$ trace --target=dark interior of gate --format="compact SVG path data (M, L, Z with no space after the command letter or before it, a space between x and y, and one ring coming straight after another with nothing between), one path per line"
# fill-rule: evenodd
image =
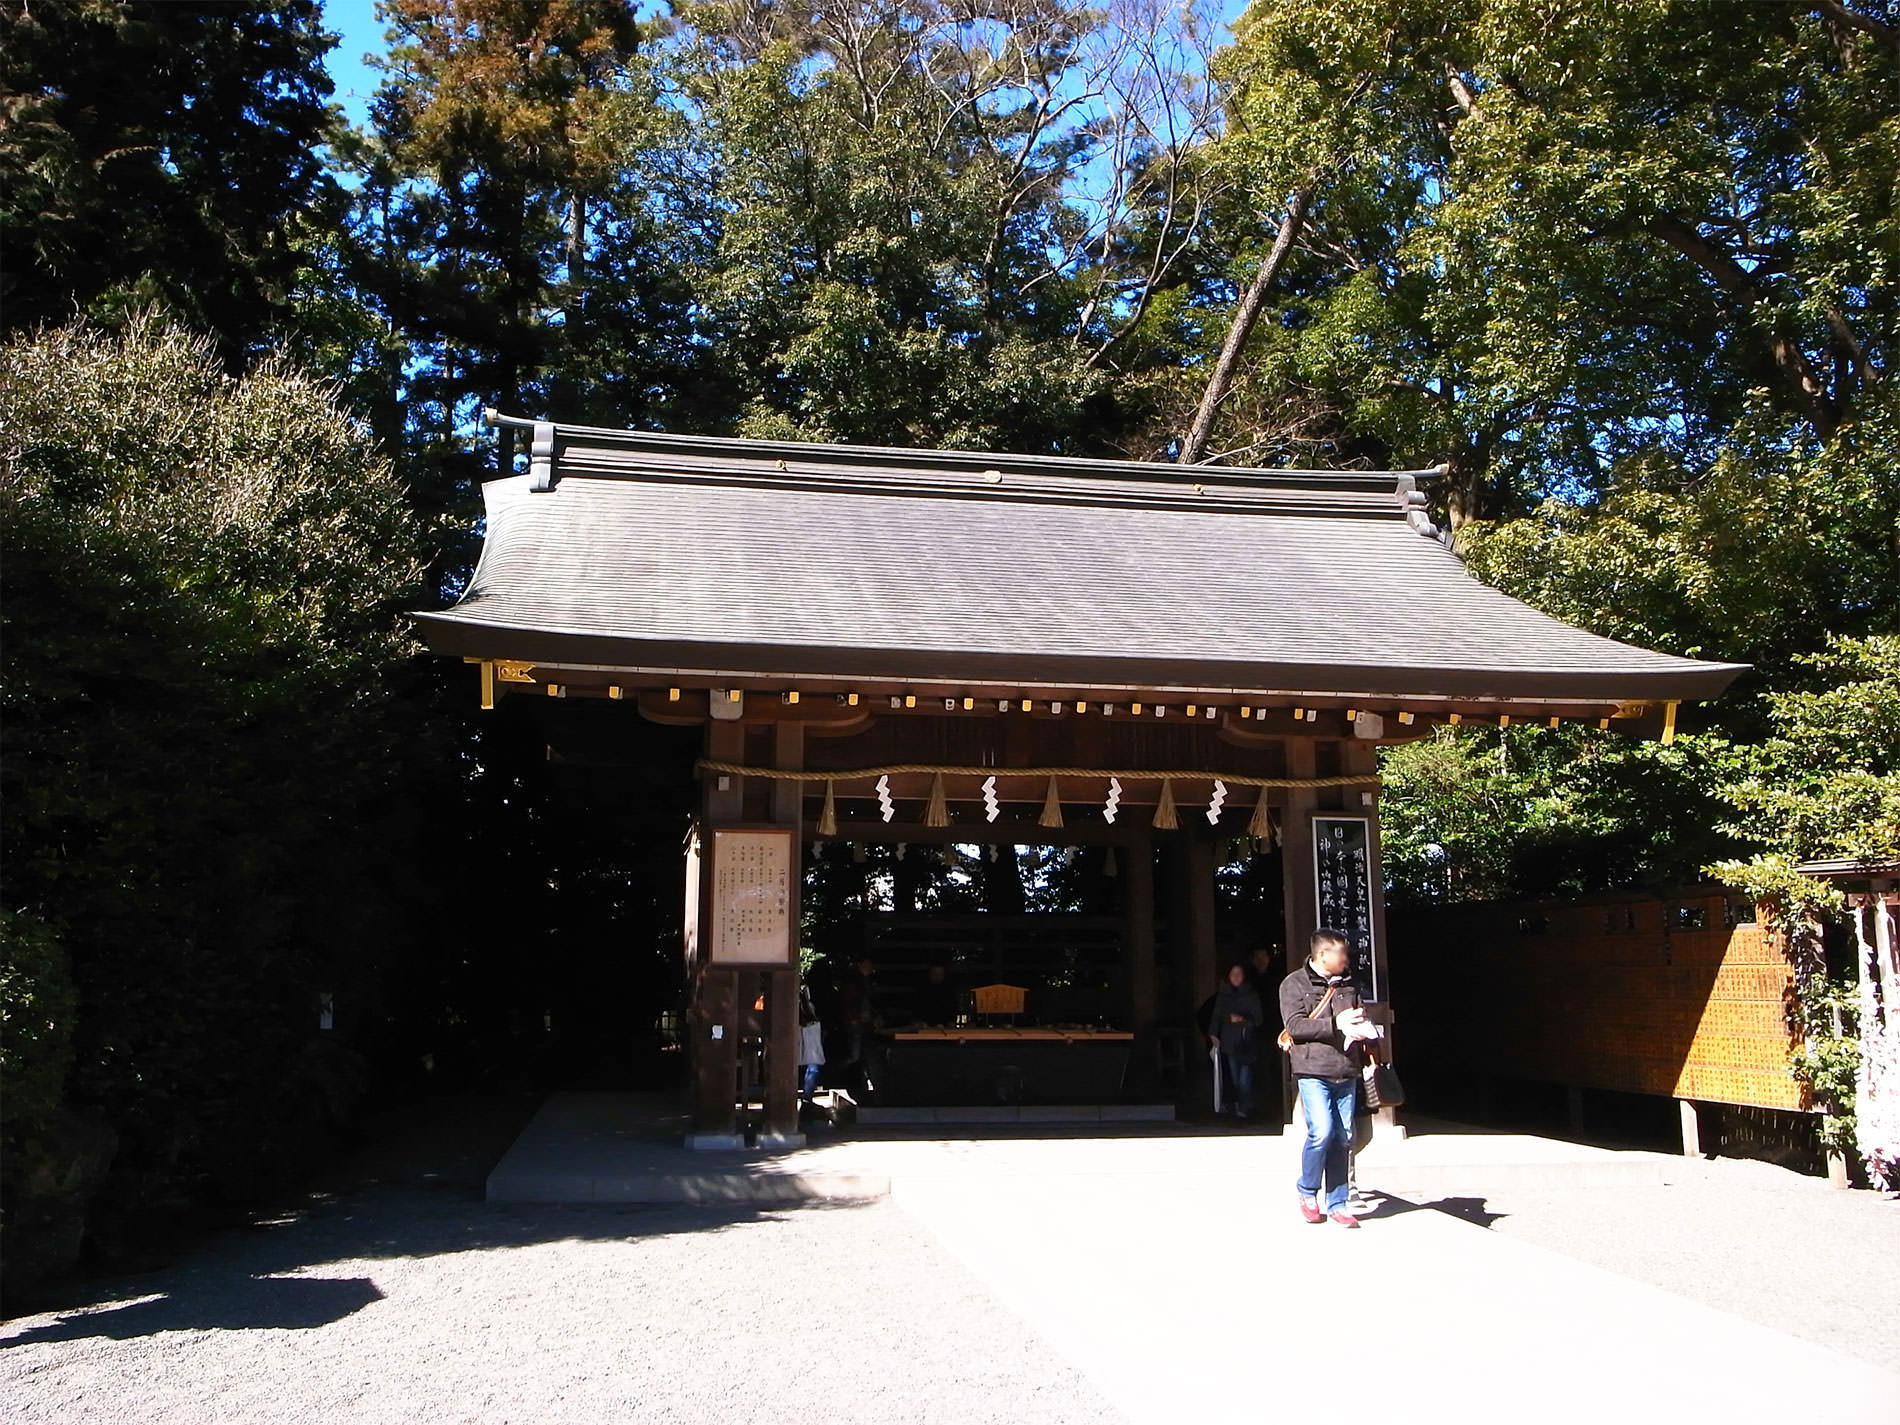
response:
M1062 1106L1190 1101L1208 1089L1198 1014L1225 965L1240 961L1263 985L1284 971L1284 905L1279 827L1286 810L1265 790L1210 812L1212 781L1179 778L1173 827L1154 828L1161 784L1131 779L1110 804L1109 775L1012 776L1009 769L1066 762L1097 768L1210 765L1218 759L1201 727L1106 726L1049 709L979 719L916 718L911 727L807 742L807 763L815 771L869 765L903 754L998 771L943 777L944 825L928 825L934 772L890 775L890 821L877 797L840 797L832 782L830 816L815 782L804 806L803 976L825 1030L828 1069L819 1081L866 1102L895 1107ZM874 1064L865 1064L848 1024L866 990L880 1031ZM1278 749L1220 747L1228 762L1272 778L1285 775ZM1262 795L1266 802L1259 834L1249 833Z

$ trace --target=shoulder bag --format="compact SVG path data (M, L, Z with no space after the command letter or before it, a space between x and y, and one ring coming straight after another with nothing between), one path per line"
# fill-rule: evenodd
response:
M1337 985L1328 988L1324 996L1317 1006L1306 1016L1310 1019L1316 1019L1320 1016L1336 993ZM1284 1028L1277 1037L1276 1042L1281 1051L1290 1053L1295 1044L1289 1031Z

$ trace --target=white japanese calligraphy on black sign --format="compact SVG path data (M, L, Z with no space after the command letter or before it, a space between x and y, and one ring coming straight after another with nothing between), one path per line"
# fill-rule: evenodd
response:
M1312 823L1318 925L1345 934L1352 952L1354 980L1372 1001L1381 998L1374 941L1369 818L1347 816L1317 816Z

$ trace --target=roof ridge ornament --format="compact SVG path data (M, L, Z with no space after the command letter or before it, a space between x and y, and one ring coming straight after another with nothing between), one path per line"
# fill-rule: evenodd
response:
M1441 534L1430 517L1424 492L1418 489L1416 476L1408 472L1400 472L1397 478L1396 496L1408 524L1418 533L1428 538L1439 539ZM1449 466L1441 463L1426 474L1440 476L1449 473Z
M530 489L536 492L548 492L553 491L556 479L555 456L555 424L547 421L538 421L533 424L529 471Z

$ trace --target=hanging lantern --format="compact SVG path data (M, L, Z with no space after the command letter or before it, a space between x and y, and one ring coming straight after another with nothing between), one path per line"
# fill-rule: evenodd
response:
M1038 823L1044 827L1062 827L1064 823L1057 779L1052 776L1049 780L1044 804Z
M930 827L946 827L950 825L945 788L942 773L933 774L931 790L923 824Z
M835 782L828 778L825 783L825 794L821 813L817 825L817 831L821 837L836 837L838 829L835 802Z
M1178 824L1171 780L1163 779L1161 796L1152 821L1153 828L1167 830L1177 829Z

